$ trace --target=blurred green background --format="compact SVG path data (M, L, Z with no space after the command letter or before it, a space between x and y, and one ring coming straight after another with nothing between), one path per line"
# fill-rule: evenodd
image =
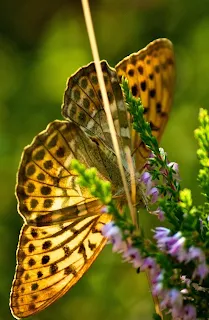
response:
M61 119L60 108L67 78L80 67L90 62L92 58L82 12L80 1L30 0L9 0L0 2L0 174L1 178L0 187L0 320L12 319L8 305L9 293L15 267L15 251L22 220L17 213L14 193L16 174L22 150L38 132L44 129L49 122L55 119ZM177 83L173 110L162 143L172 161L177 161L180 165L182 184L192 189L194 200L199 203L201 199L196 181L198 166L195 152L197 147L192 133L196 127L199 107L208 107L209 65L209 0L127 0L95 0L90 1L101 58L107 60L112 66L129 54L138 50L156 38L167 37L173 42L177 61ZM130 265L122 263L120 256L111 253L111 247L106 247L92 267L73 289L57 302L33 318L35 320L64 319L91 319L128 320L141 319L152 320L153 305L144 276L136 274ZM154 225L148 216L146 222L148 229Z

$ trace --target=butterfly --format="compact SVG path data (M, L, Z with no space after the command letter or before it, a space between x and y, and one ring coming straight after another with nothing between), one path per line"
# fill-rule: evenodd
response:
M102 227L111 220L111 216L101 211L102 205L98 199L91 196L88 190L78 185L76 181L76 173L70 166L72 159L76 159L88 168L96 167L100 178L111 182L113 195L121 207L126 202L121 178L112 144L94 63L81 68L69 78L62 107L62 114L66 120L60 121L56 120L49 124L46 129L37 135L29 146L24 149L17 176L16 195L18 203L18 211L24 221L20 234L17 252L17 262L16 271L11 291L10 305L12 313L15 318L24 318L32 315L44 309L66 293L83 275L91 265L105 245L106 241L101 232ZM144 108L144 116L150 124L153 134L160 140L170 112L173 95L175 72L174 56L172 43L166 39L159 39L151 42L148 46L136 53L130 55L116 65L115 69L109 67L106 61L101 61L101 65L112 115L121 152L122 161L127 174L127 167L123 147L128 145L131 151L136 173L141 171L148 155L146 147L132 128L132 120L127 111L120 85L123 76L128 79L129 87L135 97L140 97Z

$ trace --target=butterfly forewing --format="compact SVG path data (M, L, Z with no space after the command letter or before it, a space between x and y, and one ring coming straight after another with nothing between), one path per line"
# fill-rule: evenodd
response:
M41 226L45 224L49 224L73 218L86 213L86 207L88 202L94 200L86 188L82 188L75 182L76 178L75 174L70 167L71 160L75 158L88 167L96 166L99 172L101 178L111 181L115 181L115 188L122 184L120 180L120 175L118 175L115 156L105 145L100 145L89 138L76 124L62 121L55 121L48 126L46 130L38 135L30 146L25 149L18 174L18 180L16 192L19 203L19 211L24 217L27 222L31 224ZM75 208L74 213L70 208Z
M102 225L112 219L109 215L101 214L102 205L99 200L92 197L86 188L81 188L76 182L76 176L70 166L72 159L76 158L87 167L97 166L100 178L111 181L113 185L113 192L122 188L122 184L116 162L115 154L103 143L92 140L76 124L63 121L55 121L48 125L47 129L36 136L32 144L24 150L19 170L16 192L19 206L19 211L26 223L22 229L17 254L17 268L11 296L11 306L13 313L16 317L26 317L44 308L66 292L82 275L89 267L103 247L105 240L100 231ZM69 270L69 274L65 273Z
M116 70L120 79L123 76L128 79L130 89L135 97L140 97L144 108L144 115L146 119L150 123L153 135L156 136L159 142L168 119L168 117L171 107L173 96L175 74L174 63L174 56L172 43L167 39L159 39L152 42L145 48L136 53L132 54L116 65ZM148 155L148 152L138 136L134 130L132 130L132 136L133 148L132 153L136 153L136 166L139 170L143 165Z
M79 186L76 181L76 174L71 167L71 159L77 159L88 168L96 166L100 178L111 182L113 197L118 200L118 206L122 207L125 203L125 199L122 181L113 149L94 64L92 63L80 69L69 79L62 108L62 114L69 121L55 121L50 123L46 129L35 137L31 145L24 149L17 177L16 195L18 200L18 210L25 223L21 230L17 254L17 266L11 293L11 309L15 318L24 318L43 309L59 298L74 285L90 266L104 246L106 241L101 233L102 226L111 220L111 216L101 213L102 203L91 195L87 189ZM172 101L174 78L174 61L172 45L167 39L160 39L151 43L144 49L126 58L117 65L115 70L109 67L106 61L101 62L107 93L127 178L128 176L123 147L127 145L131 148L137 172L144 165L148 152L144 144L132 128L129 114L127 112L119 81L123 75L128 79L130 88L134 96L141 97L142 103L145 108L145 117L150 123L153 133L159 141L166 124ZM140 187L137 183L137 203L141 201Z

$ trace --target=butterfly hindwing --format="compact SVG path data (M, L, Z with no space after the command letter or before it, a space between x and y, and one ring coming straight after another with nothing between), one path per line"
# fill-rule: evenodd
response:
M171 107L173 96L175 74L174 63L174 56L172 43L167 39L159 39L152 42L146 47L138 52L130 55L116 65L116 70L120 80L123 75L128 79L130 89L135 97L140 97L142 104L144 107L144 115L146 119L150 124L153 134L159 141L161 137L168 119ZM148 153L144 145L136 132L132 129L132 134L133 148L132 153L136 153L136 163L137 169L140 169L144 163L148 155Z
M17 263L16 274L11 295L11 308L15 317L24 318L29 316L45 308L63 295L80 279L83 274L90 266L104 246L106 242L105 238L101 235L101 229L104 224L110 221L110 215L102 214L94 208L95 215L84 218L78 218L60 225L39 227L33 227L28 225L24 225L21 232L19 244L17 252Z

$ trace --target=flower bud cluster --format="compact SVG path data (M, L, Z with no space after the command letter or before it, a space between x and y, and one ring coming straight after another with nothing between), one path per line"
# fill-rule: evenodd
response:
M172 319L181 320L196 320L196 309L194 305L190 303L185 305L183 298L186 289L181 291L176 288L169 289L164 287L164 271L161 270L155 259L151 257L143 257L138 249L132 246L128 240L124 240L120 229L114 222L110 222L102 227L102 234L108 239L108 243L112 243L114 252L121 253L124 261L132 263L133 267L137 269L140 268L140 271L148 271L151 282L151 288L153 296L159 296L161 301L160 306L162 310L165 310L172 314ZM201 263L204 259L204 255L202 251L197 248L193 248L193 250L188 250L186 255L186 250L183 245L185 241L180 233L170 237L170 230L166 228L160 228L156 228L155 236L159 249L162 251L168 252L176 257L184 258L185 261L189 261L189 259L198 259ZM181 255L177 254L179 248ZM182 255L183 251L185 255Z

